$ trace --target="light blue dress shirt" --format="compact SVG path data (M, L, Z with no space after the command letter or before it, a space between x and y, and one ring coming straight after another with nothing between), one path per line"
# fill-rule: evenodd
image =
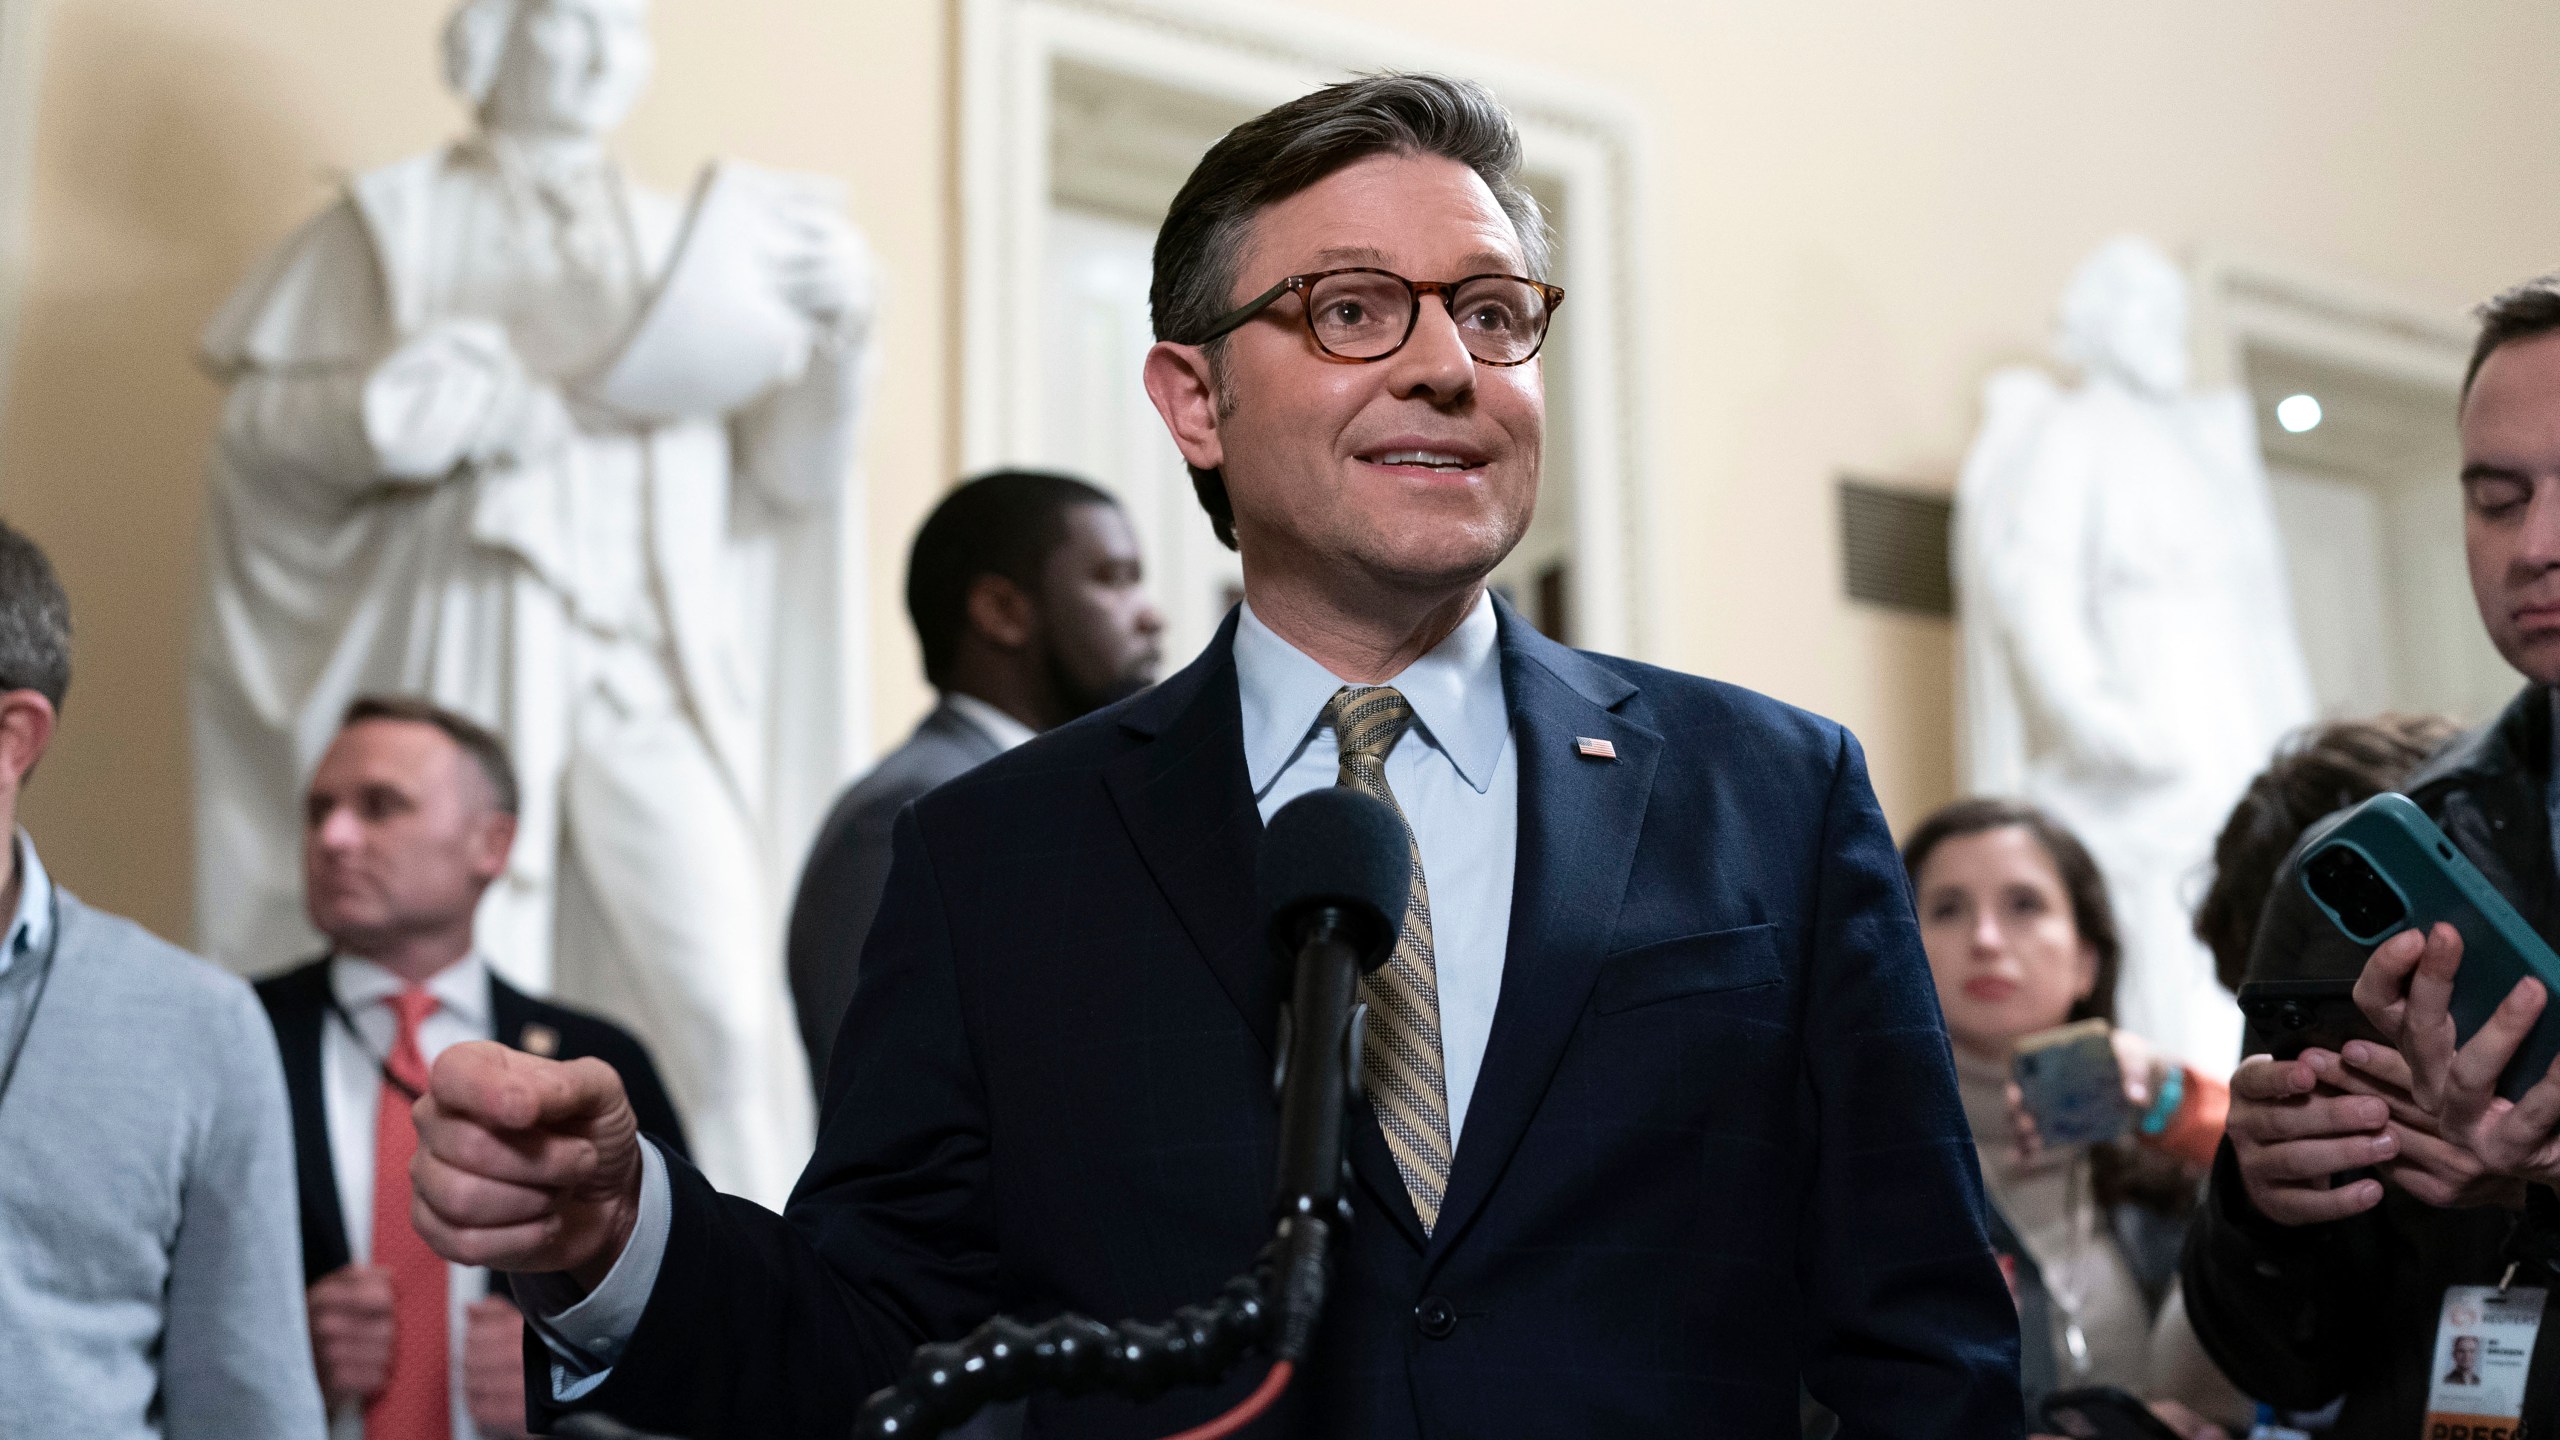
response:
M1421 851L1432 926L1451 1134L1459 1143L1499 998L1512 900L1518 828L1518 767L1502 681L1497 610L1481 594L1473 611L1443 643L1389 681L1411 704L1416 721L1386 758L1385 777ZM1297 796L1338 783L1338 745L1321 712L1344 682L1265 626L1248 603L1242 610L1234 644L1248 773L1264 821Z
M1416 721L1388 756L1384 773L1421 851L1431 910L1451 1132L1459 1141L1498 1003L1508 938L1518 834L1518 766L1501 671L1498 611L1483 595L1450 637L1389 681L1412 706ZM634 1233L605 1279L582 1300L566 1276L515 1276L515 1294L553 1355L554 1398L573 1401L601 1384L636 1329L664 1257L673 1206L663 1158L644 1138L642 1189ZM1264 820L1289 800L1338 781L1338 750L1322 710L1346 683L1265 626L1248 604L1242 607L1234 643L1247 771Z
M53 886L30 838L21 828L14 840L17 858L23 873L20 897L4 938L0 938L0 1067L4 1067L23 1040L22 1030L29 1018L29 1010L42 977L20 962L40 953L50 940L53 921Z

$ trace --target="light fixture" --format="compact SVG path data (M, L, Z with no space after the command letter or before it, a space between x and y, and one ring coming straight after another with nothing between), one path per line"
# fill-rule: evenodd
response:
M2296 393L2279 401L2275 408L2276 419L2285 431L2296 434L2307 432L2321 424L2324 410L2317 398L2307 393Z

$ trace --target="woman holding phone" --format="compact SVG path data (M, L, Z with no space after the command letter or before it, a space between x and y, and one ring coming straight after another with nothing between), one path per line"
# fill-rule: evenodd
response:
M2040 810L2007 800L1975 799L1952 804L1924 820L1906 839L1904 857L1989 1196L2006 1229L2003 1260L2020 1298L2030 1408L2048 1391L2108 1384L2148 1398L2160 1419L2191 1440L2227 1433L2202 1415L2240 1419L2253 1408L2205 1362L2171 1297L2186 1222L2220 1136L2229 1093L2221 1080L2167 1060L2138 1037L2116 1029L2108 1034L2126 1119L2120 1139L2044 1147L2013 1073L2019 1042L2072 1022L2113 1019L2120 944L2102 876L2082 843Z

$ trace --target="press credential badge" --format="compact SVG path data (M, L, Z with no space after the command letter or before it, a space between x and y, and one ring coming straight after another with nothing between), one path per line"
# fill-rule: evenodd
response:
M2458 1286L2447 1289L2436 1336L2424 1440L2512 1440L2523 1411L2527 1374L2548 1291L2537 1287Z

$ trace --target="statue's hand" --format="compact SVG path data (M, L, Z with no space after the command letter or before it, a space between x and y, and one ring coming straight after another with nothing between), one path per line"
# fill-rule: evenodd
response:
M821 193L788 193L777 202L772 262L783 296L823 331L835 336L857 335L868 329L876 301L876 278L871 255L859 231Z
M441 480L463 465L527 458L547 452L569 438L573 426L557 392L529 374L501 326L486 320L458 317L431 325L380 362L366 381L362 401L363 429L382 472L398 480Z

